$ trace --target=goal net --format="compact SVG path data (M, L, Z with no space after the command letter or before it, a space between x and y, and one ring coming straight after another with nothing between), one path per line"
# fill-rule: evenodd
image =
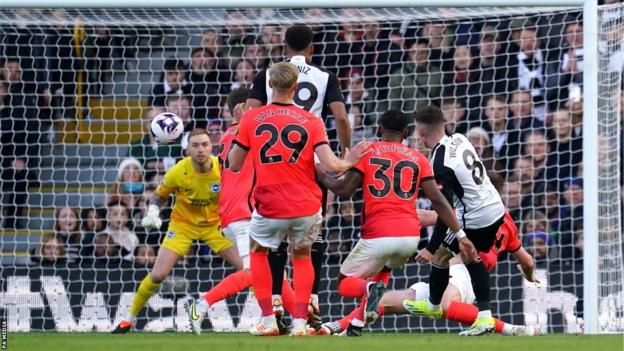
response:
M283 60L283 34L288 25L305 22L315 32L312 62L336 74L340 80L354 140L375 139L378 117L390 108L410 113L431 103L441 107L448 121L447 130L468 135L487 167L504 180L500 192L519 228L522 245L535 257L541 287L524 282L511 255L503 254L491 274L493 310L505 322L534 325L543 332L583 332L583 206L598 206L599 224L598 292L600 331L624 332L622 253L622 150L624 35L622 3L599 7L599 110L583 111L583 21L580 8L546 7L510 7L334 9L0 9L0 131L2 207L0 308L10 330L109 331L122 319L140 282L152 266L165 230L148 232L140 226L149 200L165 171L184 155L185 142L164 147L153 142L147 128L151 117L166 110L182 116L188 132L193 126L207 128L215 145L232 122L225 98L231 90L251 86L254 75L272 62ZM202 244L196 243L140 314L136 329L148 331L189 331L182 303L186 295L197 297L234 270ZM355 308L355 302L337 294L338 267L360 235L361 194L348 199L331 196L323 231L328 244L318 297L324 321L336 320ZM209 331L245 331L259 314L252 294L244 292L212 307L204 327ZM583 120L598 113L599 141L595 155L599 160L599 204L583 202ZM403 316L385 316L370 329L377 331L457 331L458 324ZM390 288L399 290L428 279L429 267L412 262L391 274ZM333 145L337 149L334 118L330 115L324 120ZM405 143L427 155L422 142L413 134ZM422 234L424 244L432 229L424 228ZM417 206L428 209L429 204L423 199ZM309 99L305 91L298 91L300 99Z

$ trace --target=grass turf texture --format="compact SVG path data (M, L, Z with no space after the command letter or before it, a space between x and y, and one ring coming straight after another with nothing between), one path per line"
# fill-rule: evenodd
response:
M270 338L254 337L247 334L219 333L205 333L199 337L188 333L135 333L124 335L116 335L97 333L36 333L13 333L8 335L8 350L43 351L81 350L90 351L128 350L165 351L182 350L186 351L197 350L208 351L233 350L270 351L276 350L317 351L413 350L458 350L467 351L500 350L511 351L546 350L579 351L583 350L600 351L624 351L624 334L599 336L555 334L536 337L507 337L499 335L466 338L453 334L367 334L358 338L324 337L307 337L303 338L275 337Z

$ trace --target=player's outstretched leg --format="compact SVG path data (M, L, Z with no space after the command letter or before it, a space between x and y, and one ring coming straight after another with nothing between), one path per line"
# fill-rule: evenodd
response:
M368 284L367 289L367 297L365 305L364 317L367 324L370 324L375 322L379 316L378 309L379 311L379 303L384 294L386 290L386 286L383 281L378 281L373 283Z
M160 248L156 261L152 270L142 281L134 297L131 305L125 317L113 331L112 334L124 334L130 332L136 320L138 314L153 295L159 287L161 282L168 276L171 270L180 257L178 253L165 247Z
M189 299L185 302L185 309L193 332L198 335L201 334L201 325L210 307L219 301L223 300L250 287L252 283L251 273L246 269L229 275L211 289L199 300Z
M479 311L477 318L471 326L466 330L460 333L461 336L477 336L492 333L495 329L495 321L491 314L489 294L490 290L489 274L482 260L477 262L471 262L465 265L470 275L474 293L476 298Z

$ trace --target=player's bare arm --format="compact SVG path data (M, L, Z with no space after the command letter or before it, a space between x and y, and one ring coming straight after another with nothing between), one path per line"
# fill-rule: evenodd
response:
M323 168L329 172L341 173L345 172L351 168L365 155L370 151L371 141L360 141L352 150L346 149L342 159L335 156L328 144L322 144L316 147L315 151Z
M522 247L520 249L512 253L512 255L518 262L517 268L518 268L522 275L527 281L537 283L539 284L540 282L535 273L535 266L534 261L530 254Z
M362 181L362 175L357 171L352 170L348 171L345 175L339 178L332 177L321 170L317 167L317 175L318 181L335 194L342 197L350 197L357 189L361 185Z
M229 162L230 168L233 172L239 172L245 160L248 151L243 148L238 144L234 144L227 157Z
M421 226L424 227L434 226L435 225L438 218L438 216L436 212L431 210L419 209L417 209L418 216L420 220Z
M422 181L421 185L426 197L430 200L433 208L438 214L439 219L455 233L461 232L462 230L449 203L439 190L436 183L433 179ZM472 243L465 235L463 238L459 239L459 243L460 249L465 258L475 260L479 260L477 251ZM432 253L425 249L417 256L417 261L421 263L425 263L429 261Z
M337 101L329 103L329 108L331 112L335 116L336 129L338 138L342 152L351 147L351 139L352 133L346 109L344 102L340 101Z

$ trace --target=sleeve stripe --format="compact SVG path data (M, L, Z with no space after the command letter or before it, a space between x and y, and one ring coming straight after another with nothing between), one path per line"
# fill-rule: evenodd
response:
M436 179L432 176L427 176L429 177L425 177L421 179L421 183L427 181L435 180Z
M514 253L521 249L522 247L522 245L519 245L516 249L508 251L510 253Z
M329 145L329 142L325 141L322 141L318 143L313 146L313 149L315 149L320 146L325 144L328 145Z
M249 151L250 149L251 148L243 144L236 140L234 140L231 142L237 145L246 151Z

